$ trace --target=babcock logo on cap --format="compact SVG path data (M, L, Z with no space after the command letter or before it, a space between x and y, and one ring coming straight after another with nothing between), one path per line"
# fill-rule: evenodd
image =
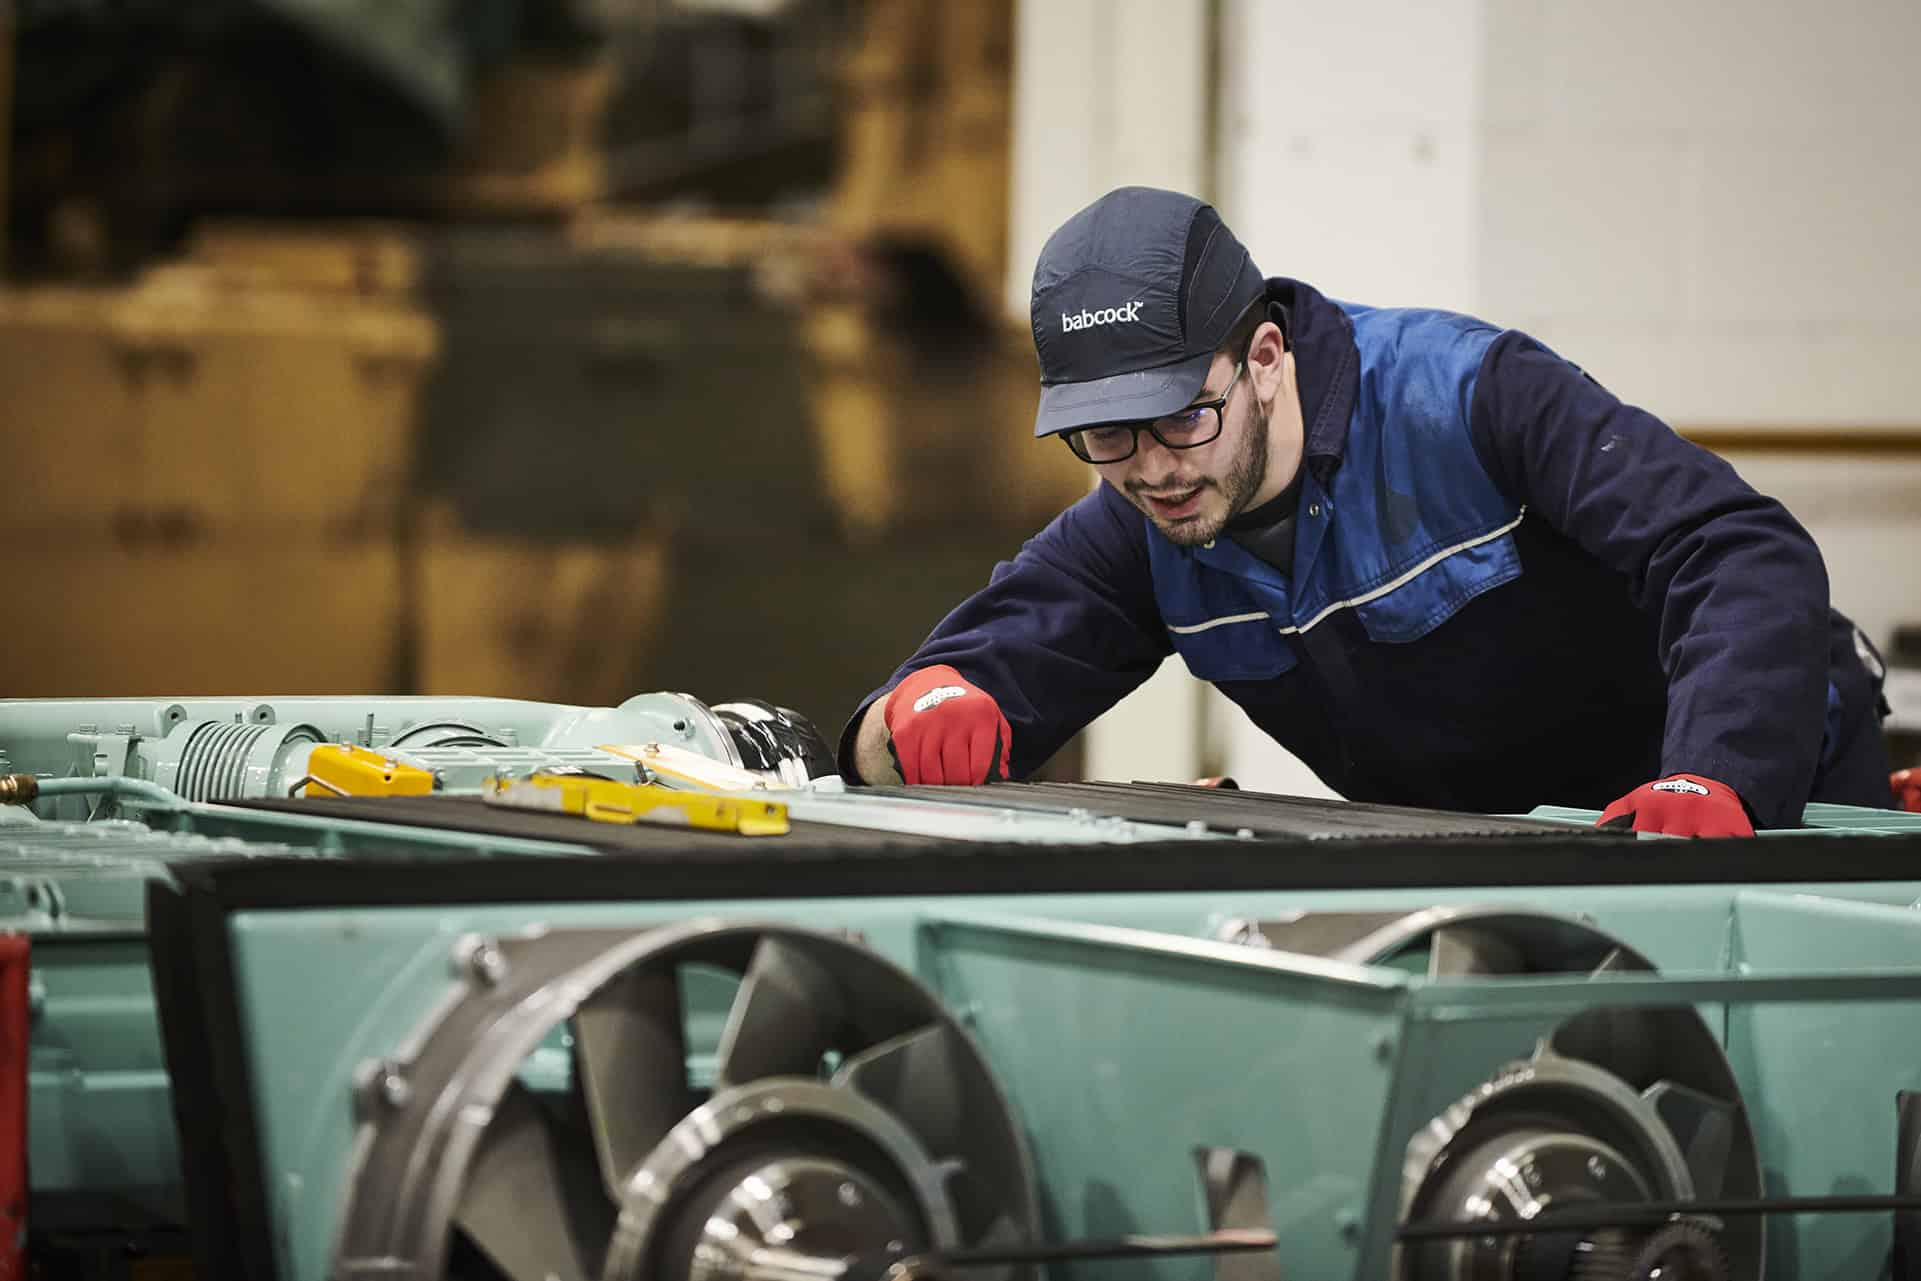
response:
M1106 308L1091 312L1085 309L1074 314L1062 313L1062 332L1069 332L1094 326L1115 323L1124 323L1136 321L1143 302L1136 300L1122 306Z

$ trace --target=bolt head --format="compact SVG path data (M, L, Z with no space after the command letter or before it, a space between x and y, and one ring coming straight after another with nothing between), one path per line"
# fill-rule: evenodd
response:
M469 934L461 937L454 945L451 958L453 974L457 977L466 977L485 986L496 986L504 980L510 969L508 960L495 939L486 935Z
M842 1182L837 1189L837 1199L844 1206L850 1208L858 1208L864 1201L860 1188L851 1182Z
M487 942L475 948L469 962L471 972L476 979L489 986L496 986L505 978L508 971L508 961L495 943Z
M378 1090L381 1101L391 1108L399 1109L404 1107L411 1101L412 1089L410 1083L397 1067L388 1064L380 1070L378 1078Z

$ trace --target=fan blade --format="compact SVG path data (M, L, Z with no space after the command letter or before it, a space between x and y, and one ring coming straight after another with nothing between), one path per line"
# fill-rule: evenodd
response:
M634 968L604 985L579 1007L573 1018L576 1071L602 1177L611 1199L617 1202L627 1178L692 1106L687 1080L685 1033L676 971Z
M729 1014L717 1054L716 1090L773 1075L815 1076L843 1018L843 1005L838 985L828 971L799 948L779 939L763 938L756 947Z
M948 1188L963 1239L970 1243L984 1238L996 1220L1007 1217L1006 1192L1024 1181L1017 1137L992 1120L1005 1115L992 1084L960 1035L950 1024L930 1024L889 1039L849 1058L834 1075L833 1085L857 1092L898 1118L936 1161L948 1166Z
M1590 978L1606 974L1631 972L1624 950L1618 947L1610 949L1604 957L1598 962L1590 973Z
M1467 926L1442 926L1430 937L1428 978L1435 979L1481 975L1512 974L1522 972L1521 958L1511 945L1490 932Z
M1651 1103L1674 1136L1686 1160L1697 1197L1711 1200L1723 1194L1735 1122L1736 1104L1665 1079L1644 1090L1644 1097Z
M525 1088L515 1083L502 1095L472 1157L454 1221L511 1281L591 1281L599 1276L602 1257L613 1226L613 1207L599 1189L591 1155L560 1127Z
M887 1040L848 1059L835 1074L833 1084L848 1087L877 1103L906 1124L933 1158L963 1156L968 1134L968 1076L972 1071L946 1024L932 1024Z
M1693 1044L1688 1024L1692 1012L1636 1008L1598 1008L1570 1017L1551 1034L1550 1043L1555 1053L1600 1067L1640 1090L1665 1075L1663 1043L1672 1047Z

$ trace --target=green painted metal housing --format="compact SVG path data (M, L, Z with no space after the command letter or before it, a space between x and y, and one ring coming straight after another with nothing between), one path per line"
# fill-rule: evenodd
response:
M940 900L792 900L249 912L231 923L265 1159L285 1278L322 1278L349 1170L354 1073L359 1064L393 1054L460 983L448 956L462 935L543 928L645 926L703 918L786 922L853 931L927 982L967 1023L1016 1104L1033 1144L1047 1232L1061 1239L1202 1229L1193 1149L1213 1145L1248 1151L1264 1161L1285 1276L1385 1277L1404 1151L1414 1132L1573 1013L1606 1005L1701 1007L1742 1080L1770 1188L1808 1195L1893 1189L1896 1091L1921 1087L1921 922L1919 882L1871 886L1804 884L1752 889L1514 888L1492 896L1482 891L963 897ZM1431 983L1397 970L1291 957L1212 940L1228 920L1316 909L1373 909L1494 901L1583 916L1657 961L1663 976L1575 980L1566 976ZM1770 1240L1770 1276L1839 1279L1887 1253L1890 1231L1885 1215L1782 1219ZM1138 1266L1129 1275L1199 1278L1209 1274L1205 1260ZM710 1003L705 1034L719 1037Z
M1606 1005L1698 1010L1738 1076L1769 1192L1809 1195L1891 1192L1896 1161L1895 1094L1921 1087L1921 848L1912 879L1831 880L1815 855L1791 872L1686 883L1571 883L1564 874L1468 887L1162 889L1154 892L973 892L964 856L938 894L778 891L691 898L636 871L630 895L568 897L567 884L606 863L588 844L468 833L205 803L122 808L122 820L85 822L90 804L66 797L42 819L0 811L0 926L32 934L35 1002L30 1058L30 1155L36 1194L137 1204L158 1219L182 1213L180 1148L149 959L146 910L150 885L190 889L198 870L230 865L403 872L446 866L450 891L482 861L540 861L541 894L479 902L414 886L405 902L247 907L221 919L249 1095L224 1101L249 1113L279 1279L327 1278L353 1164L356 1077L369 1062L402 1056L428 1016L460 993L455 944L469 935L594 926L642 929L699 919L779 922L855 935L930 987L970 1031L1013 1102L1032 1145L1046 1236L1059 1240L1205 1228L1194 1149L1229 1147L1261 1160L1285 1277L1387 1277L1409 1138L1571 1014ZM1229 943L1237 924L1317 911L1412 910L1439 905L1504 905L1582 919L1648 957L1660 975L1541 976L1433 981L1389 965L1355 965ZM0 706L0 743L14 768L84 774L75 751L138 762L115 720L166 735L165 705L87 703L94 739L69 743L78 704ZM1780 1280L1877 1276L1890 1247L1890 1220L1882 1214L1782 1217L1769 1230L1768 1276ZM584 743L606 727L567 721L574 709L445 700L406 706L373 727L391 737L414 714L500 726L517 715L515 737ZM729 977L693 974L686 995L693 1080L705 1083L734 987ZM1821 833L1913 839L1921 817L1816 805L1806 818ZM1361 866L1380 845L1303 841L1276 847L1274 858ZM536 1089L561 1089L571 1068L562 1045L537 1050L522 1075ZM235 700L221 711L326 720L329 708L280 700ZM1130 1266L1128 1276L1202 1279L1212 1265L1194 1259ZM1545 820L1591 826L1590 812L1536 811ZM805 882L807 867L769 864L766 875ZM1621 841L1622 857L1655 858L1654 847ZM1201 869L1204 857L1182 850L1161 857ZM1090 1264L1054 1277L1115 1275Z

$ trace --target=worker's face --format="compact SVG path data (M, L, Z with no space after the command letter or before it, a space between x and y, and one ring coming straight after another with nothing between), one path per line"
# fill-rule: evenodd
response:
M1228 389L1228 401L1221 407L1222 431L1211 443L1184 449L1170 449L1146 431L1139 432L1135 454L1119 462L1096 465L1103 479L1129 498L1169 540L1182 545L1199 545L1215 539L1229 518L1247 508L1269 472L1267 414L1253 390L1252 380L1244 375L1229 388L1237 362L1217 353L1206 383L1194 399L1196 405L1216 400Z

